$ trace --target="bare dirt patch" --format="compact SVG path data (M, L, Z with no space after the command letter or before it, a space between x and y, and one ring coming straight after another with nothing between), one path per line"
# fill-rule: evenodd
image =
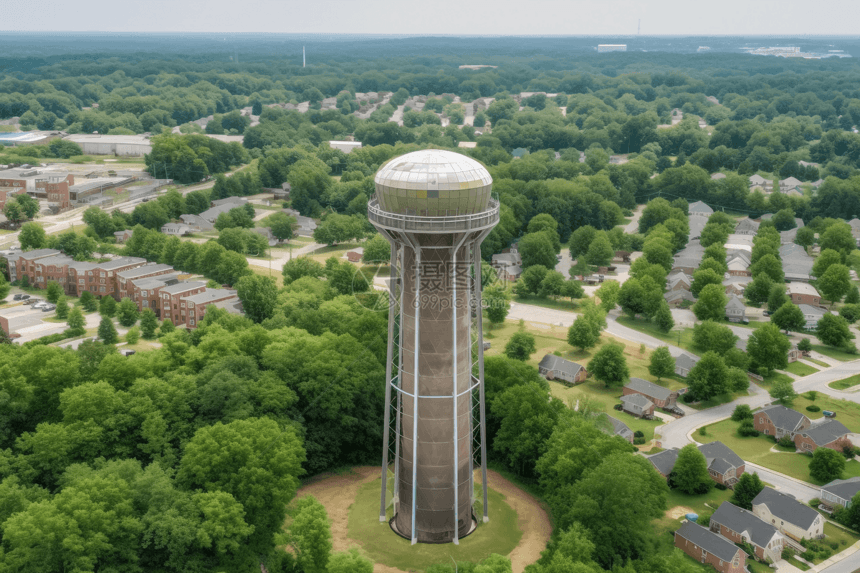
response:
M689 513L695 513L691 508L684 506L676 506L667 511L667 516L673 519L677 519L684 516Z
M330 473L318 475L298 490L297 497L312 495L324 505L331 521L333 551L343 551L359 544L348 536L348 525L349 509L362 485L380 477L380 469L376 467L354 467L351 472L339 475ZM548 515L537 499L520 489L496 472L489 469L488 481L492 488L506 496L505 500L517 514L519 528L524 533L519 543L509 555L511 560L513 573L522 573L527 565L537 561L550 538L552 529ZM376 563L374 567L374 573L402 573L400 569Z

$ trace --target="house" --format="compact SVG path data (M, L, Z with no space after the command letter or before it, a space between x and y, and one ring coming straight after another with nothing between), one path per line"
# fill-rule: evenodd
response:
M797 433L794 437L795 444L798 450L802 451L813 452L820 447L824 447L830 449L841 452L845 449L854 446L848 436L851 432L839 421L831 419L825 419L819 423L814 424L802 431Z
M222 199L212 200L210 203L211 207L216 207L226 205L233 205L234 207L241 206L248 203L247 199L242 197L233 196Z
M271 191L273 191L273 200L289 200L290 198L291 185L287 182L284 182L280 189L275 188Z
M634 394L639 394L647 398L658 407L663 408L674 408L678 395L679 394L666 388L640 378L633 377L627 385L622 389L622 396L626 396Z
M163 225L161 229L162 234L178 236L183 236L191 234L191 229L187 225L180 223L168 223Z
M652 418L655 406L655 404L640 394L631 394L621 396L622 407L623 411L627 412L634 416L641 417Z
M621 437L632 444L634 439L634 433L626 424L615 418L604 413L602 413L597 416L601 419L605 417L609 423L613 435ZM604 433L609 433L608 428Z
M125 229L127 230L118 231L114 233L116 243L124 243L132 237L133 231L129 229Z
M792 303L798 306L802 304L814 306L820 306L821 297L815 287L810 284L799 282L790 282L787 286L787 293Z
M749 259L743 256L736 255L727 260L728 274L731 276L751 276L750 263Z
M678 548L697 561L708 564L721 573L744 573L746 569L746 553L740 548L721 536L712 533L709 529L690 521L686 521L674 534L674 545Z
M666 300L670 307L679 308L685 301L696 302L695 298L689 290L680 289L668 292L664 294L664 299Z
M725 295L736 296L742 296L745 290L742 284L736 283L731 283L725 286Z
M180 216L180 220L191 228L195 232L211 231L215 230L213 223L205 219L199 215L189 214L184 214Z
M757 174L753 174L749 179L749 185L751 189L755 187L759 187L766 191L772 191L773 187L773 182L764 178Z
M539 373L548 380L558 380L573 385L585 380L588 374L586 369L578 363L566 360L553 354L546 354L538 365Z
M763 561L775 562L780 560L782 551L786 544L786 538L772 524L766 523L749 511L741 508L725 500L711 516L709 527L712 532L718 534L736 544L750 543L757 558Z
M777 528L780 532L798 542L802 539L815 539L824 537L824 518L816 510L788 495L777 492L769 487L765 487L752 502L752 511L754 515Z
M686 378L699 359L695 356L685 353L683 353L675 359L675 374Z
M796 178L792 176L785 179L779 181L780 189L781 191L785 192L791 189L794 189L803 185L803 182Z
M860 490L860 477L853 477L844 480L840 479L835 480L821 487L819 498L821 502L819 509L829 512L833 512L837 505L847 509L851 504L854 497Z
M200 292L180 299L182 306L186 306L187 316L185 323L187 329L194 329L204 319L206 308L217 303L230 302L238 302L239 300L235 290L223 289L211 289L207 288Z
M789 282L808 282L812 280L811 273L814 262L814 259L807 252L805 248L799 245L791 243L792 244L782 244L779 250L780 256L783 262L783 268L785 276L785 280Z
M817 329L818 321L828 312L824 309L819 307L815 307L805 304L797 305L803 313L806 320L805 328L808 330L813 330Z
M754 426L756 430L766 435L774 436L778 441L783 435L789 435L793 441L796 433L811 427L811 421L805 415L781 405L772 405L761 410L754 412Z
M522 273L522 268L518 265L509 265L502 268L498 269L497 273L499 278L506 281L513 282L519 279Z
M737 224L734 231L734 234L745 235L754 235L758 233L759 223L748 217L740 220Z
M725 307L725 315L728 320L732 322L740 322L746 320L745 313L746 307L742 300L737 295L731 295Z
M713 209L703 202L701 201L697 201L689 205L688 211L690 216L697 216L708 217L714 212Z
M751 253L753 244L753 239L752 235L733 233L728 236L725 246L727 252L734 251L746 251L747 253Z
M363 247L359 247L354 249L347 252L346 257L349 262L356 263L361 262L363 255L363 251L364 251Z
M716 482L730 487L734 485L745 471L745 462L735 453L721 442L716 441L696 447L706 459L709 475ZM674 448L646 457L663 477L668 477L673 470L678 457L679 450Z
M667 287L668 291L683 290L689 291L691 289L692 281L692 277L684 273L676 273L667 277Z
M615 251L614 259L626 263L631 263L630 257L632 253L628 251L622 251L618 250L620 251Z
M820 179L810 183L811 187L814 189L816 189L823 185L824 181L823 179Z

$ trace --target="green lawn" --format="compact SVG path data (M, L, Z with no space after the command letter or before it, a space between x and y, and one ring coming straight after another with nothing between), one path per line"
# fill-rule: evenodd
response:
M658 328L655 323L647 322L642 320L632 319L626 316L622 316L615 321L620 324L681 348L694 352L702 352L698 349L694 349L692 339L693 329L688 328L681 330L674 330L667 333Z
M750 394L746 391L738 393L726 393L715 396L707 400L695 403L689 403L691 404L684 403L684 405L697 410L703 410L731 402L740 397L747 396Z
M793 382L793 379L788 375L776 372L772 372L762 381L757 381L759 385L766 388L778 381L784 381Z
M844 529L843 528L828 521L826 521L824 525L824 531L827 541L831 542L835 542L840 545L840 549L834 551L834 553L841 551L845 548L857 542L860 537L857 535Z
M751 573L772 573L773 570L766 565L753 560L748 558L746 562L748 568Z
M816 485L822 485L827 482L817 482L810 476L808 467L812 457L804 454L774 452L770 450L776 445L771 437L764 436L750 437L742 437L737 433L738 423L728 419L706 427L707 436L702 436L697 432L693 434L694 439L702 443L706 443L717 440L725 444L746 461L758 464L773 470ZM860 464L856 461L852 460L847 462L843 478L854 477L860 477ZM820 417L820 413L811 413L797 407L802 400L798 400L795 404L795 409L802 411L811 417ZM815 404L824 407L825 400L819 397ZM855 407L860 408L856 403Z
M659 534L670 531L675 531L681 524L681 520L685 519L685 514L691 511L701 516L710 515L724 502L729 500L732 495L732 490L719 490L713 487L709 493L698 495L688 495L675 490L671 490L667 499L667 514L653 522L654 528ZM684 507L684 514L674 518L669 516L669 512L676 507Z
M804 360L815 364L824 368L829 368L830 366L829 364L820 360L815 359L807 357L805 357Z
M828 386L835 389L842 390L852 387L860 383L860 374L858 374L847 378L829 383Z
M517 513L506 503L503 495L489 488L489 496L493 517L487 524L479 523L477 530L461 540L459 545L449 544L422 544L411 545L410 541L399 536L392 531L388 523L379 521L379 497L380 485L378 479L361 486L349 511L348 524L348 537L359 542L369 557L377 563L407 571L423 570L432 565L451 560L477 562L487 557L492 553L507 555L516 547L522 536ZM392 517L392 511L389 507L388 518Z
M819 371L815 368L798 361L796 361L789 364L784 370L791 373L801 377L807 376Z
M860 355L856 354L847 353L841 350L822 345L812 345L812 350L817 352L830 358L845 362L846 361L852 361L860 359Z
M523 297L515 295L514 296L511 291L513 301L518 303L531 305L546 308L571 312L579 308L579 304L572 300L566 299L541 298L534 296L529 296Z

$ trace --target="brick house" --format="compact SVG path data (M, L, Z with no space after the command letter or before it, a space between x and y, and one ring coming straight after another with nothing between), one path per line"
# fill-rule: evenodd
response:
M679 394L666 388L639 378L633 377L630 381L622 390L622 396L627 396L633 394L639 394L649 399L656 406L660 408L671 408L675 406Z
M213 305L217 303L234 299L239 300L235 290L223 289L210 289L206 288L203 292L185 297L181 299L186 305L187 316L185 324L187 328L192 329L197 328L197 324L204 318L206 309L208 305Z
M741 549L726 539L695 523L687 521L674 533L675 546L697 561L708 564L721 573L744 573L746 565L746 553Z
M838 505L846 509L851 506L853 498L860 490L860 477L853 477L845 480L839 479L835 480L821 487L819 498L821 502L818 508L831 513Z
M120 244L124 243L132 237L133 231L129 229L125 229L127 230L118 231L114 233L116 243Z
M715 482L731 487L745 472L745 462L735 453L721 442L715 441L696 447L706 459L709 474ZM680 450L672 448L647 457L657 471L665 478L673 471Z
M97 295L102 296L108 295L114 297L117 301L121 300L119 285L116 275L119 273L143 266L147 263L146 259L138 257L121 257L107 262L95 264L95 267L87 272L88 277L93 276L98 287Z
M95 294L99 291L96 280L90 271L96 268L96 264L88 262L75 262L68 265L68 272L67 293L78 298L84 291L89 291Z
M69 209L71 206L70 187L74 186L74 176L69 173L64 175L50 175L44 185L44 192L50 208L57 212ZM40 184L37 180L37 188Z
M35 261L35 274L31 277L31 283L38 288L46 288L48 282L54 281L60 284L65 292L67 283L68 267L75 260L65 255L61 254L55 256L42 258Z
M35 285L36 267L36 261L49 257L59 256L61 252L54 249L39 249L20 253L16 261L16 266L15 273L19 280L26 274L31 285Z
M191 281L179 283L161 288L159 294L161 298L159 307L161 311L160 315L162 320L169 318L176 326L185 324L186 320L186 302L181 299L203 292L206 287L204 282Z
M802 539L815 539L824 537L824 518L815 510L792 497L778 492L769 487L765 487L752 502L752 511L754 515L777 528L782 533L798 542Z
M683 273L676 273L667 277L667 291L684 290L688 291L691 289L692 281L692 277Z
M840 422L832 419L827 419L821 423L815 424L806 429L795 434L794 439L795 444L798 450L808 452L813 452L820 447L824 447L830 449L840 452L845 448L853 445L848 436L851 432Z
M25 192L25 189L22 187L4 187L0 186L0 211L4 211L6 203L17 195Z
M679 308L685 301L694 302L696 301L696 299L689 290L681 289L670 291L664 294L664 298L670 307Z
M781 553L786 544L786 538L773 525L763 521L751 512L726 501L712 514L709 527L711 531L724 537L735 544L749 543L752 547L757 558L763 561L774 563L781 559Z
M758 411L754 413L754 428L765 435L773 436L778 440L784 435L789 435L793 441L795 434L810 427L812 422L803 414L780 405L774 405Z
M584 367L579 364L551 354L546 354L538 365L539 373L548 380L558 380L573 385L584 381L587 377L588 372Z
M820 306L821 297L815 287L810 284L801 282L790 282L787 286L787 293L792 303L796 305L806 304L812 306Z
M149 263L139 267L119 272L116 275L118 285L117 294L119 298L126 297L134 299L134 294L133 281L176 272L172 266L164 264Z
M161 315L160 299L161 300L160 292L162 288L179 283L179 273L170 273L147 278L137 279L131 281L132 296L131 297L137 304L140 312L149 307L159 319Z

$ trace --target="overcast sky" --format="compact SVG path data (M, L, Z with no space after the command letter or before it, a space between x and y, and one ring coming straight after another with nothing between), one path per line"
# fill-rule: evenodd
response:
M630 35L636 33L638 19L642 19L641 34L646 35L860 35L860 0L638 0L386 0L1 0L0 30L20 31L225 32L403 34L599 35Z

